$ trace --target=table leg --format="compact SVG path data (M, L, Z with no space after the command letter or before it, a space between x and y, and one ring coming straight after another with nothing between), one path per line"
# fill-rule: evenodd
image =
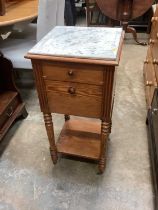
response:
M57 162L58 157L57 156L57 151L55 143L54 131L52 119L51 113L43 113L45 124L46 129L48 138L49 140L50 148L50 152L52 159L53 163L56 164Z
M102 121L101 128L101 146L100 151L101 151L100 155L99 166L99 172L101 175L104 171L105 167L105 160L106 146L110 131L111 131L111 122L108 123L104 121Z
M131 27L128 26L126 32L128 33L132 33L133 37L137 44L145 46L148 44L146 42L142 42L138 40L137 34L135 28Z

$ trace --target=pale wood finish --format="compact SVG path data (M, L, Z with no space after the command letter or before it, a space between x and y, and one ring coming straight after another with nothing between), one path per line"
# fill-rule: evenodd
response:
M105 68L102 66L98 67L97 65L89 65L79 64L75 65L72 63L71 65L71 63L67 65L62 63L56 63L56 65L52 66L52 64L47 62L46 62L44 63L43 64L43 75L44 79L54 80L63 81L75 82L82 83L86 83L91 84L102 85L103 83L103 71L101 71ZM93 71L92 75L91 72L91 71ZM91 74L91 77L88 76Z
M57 143L57 149L59 153L86 158L97 160L99 159L100 155L100 135L101 127L99 121L98 123L88 120L71 120L66 122L62 130Z
M38 0L21 0L17 1L13 1L10 3L6 5L6 11L4 15L2 16L0 16L0 27L3 26L11 25L16 23L33 19L37 17L38 11Z
M115 76L115 66L117 66L119 62L123 40L123 35L122 33L118 54L116 60L103 60L85 59L36 55L29 54L25 57L30 58L32 61L36 84L41 110L43 113L48 137L50 145L50 149L53 163L56 163L58 158L58 153L81 157L97 160L99 165L99 172L103 173L105 166L105 158L108 138L111 131L111 121L114 98ZM65 124L59 138L58 143L55 143L53 124L51 114L52 113L61 113L65 115ZM75 121L71 119L69 115L74 115L84 117L99 118L102 124L85 120L81 120Z
M151 105L155 88L158 86L158 5L157 7L154 16L152 19L152 24L150 36L149 45L147 53L146 59L144 62L144 74L145 90L147 106L147 108L151 109Z

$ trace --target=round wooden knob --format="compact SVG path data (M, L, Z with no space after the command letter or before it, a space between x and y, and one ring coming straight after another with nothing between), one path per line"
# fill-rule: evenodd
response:
M152 17L151 22L158 22L158 17Z
M73 76L74 74L73 70L69 70L68 73L69 76Z
M153 84L153 82L151 81L146 81L146 86L152 86Z
M150 44L154 44L155 42L155 40L154 39L150 39L149 42Z
M68 89L68 93L72 94L73 95L76 93L76 89L72 87L69 87Z
M154 64L158 65L158 60L156 59L153 60L153 64Z
M148 58L147 60L144 61L144 64L148 64L149 62Z

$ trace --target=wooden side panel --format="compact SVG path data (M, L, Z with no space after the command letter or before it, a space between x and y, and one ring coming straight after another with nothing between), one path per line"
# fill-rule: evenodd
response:
M33 71L34 73L36 86L39 99L41 111L45 113L49 113L50 112L49 109L47 97L46 92L45 83L43 77L41 62L40 61L32 60Z

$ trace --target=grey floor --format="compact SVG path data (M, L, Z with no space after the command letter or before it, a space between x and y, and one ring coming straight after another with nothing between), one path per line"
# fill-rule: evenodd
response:
M117 75L116 94L113 115L113 124L111 136L111 140L109 144L106 169L104 175L97 175L97 165L92 163L83 162L61 158L56 166L53 166L50 156L48 142L41 112L40 111L31 71L21 71L20 76L20 89L28 111L29 115L26 120L17 121L0 144L0 210L97 210L153 210L153 198L150 169L146 128L145 124L146 112L143 78L143 61L145 58L147 47L137 46L129 36L125 41L121 58L120 66L117 70ZM53 115L55 126L55 133L57 137L63 124L63 116L59 115Z

